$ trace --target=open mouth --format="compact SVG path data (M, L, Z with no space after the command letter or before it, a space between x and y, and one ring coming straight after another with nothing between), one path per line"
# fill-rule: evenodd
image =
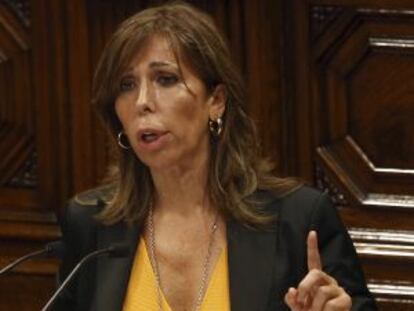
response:
M146 143L150 143L156 141L161 135L157 133L150 132L146 132L141 135L141 140Z

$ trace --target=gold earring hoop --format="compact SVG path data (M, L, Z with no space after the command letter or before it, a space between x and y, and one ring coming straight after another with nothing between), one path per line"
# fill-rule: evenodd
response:
M215 120L209 120L209 129L212 135L216 137L219 137L223 129L223 122L220 116Z
M119 146L123 149L127 150L131 148L129 144L124 143L123 140L124 134L125 136L124 140L127 140L126 134L122 131L120 131L117 136L117 141Z

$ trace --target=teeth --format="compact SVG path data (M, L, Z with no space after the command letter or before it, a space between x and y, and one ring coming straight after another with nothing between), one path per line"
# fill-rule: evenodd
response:
M157 139L158 135L154 133L149 133L149 132L147 133L143 133L142 138L145 142L151 142Z

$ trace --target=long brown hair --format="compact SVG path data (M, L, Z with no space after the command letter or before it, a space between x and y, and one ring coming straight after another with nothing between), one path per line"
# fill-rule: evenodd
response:
M259 227L269 222L269 217L262 213L257 204L252 204L252 194L259 189L270 190L280 196L298 187L297 181L274 177L271 173L271 167L260 155L255 125L245 112L246 99L245 90L240 74L232 62L227 45L210 17L192 6L182 2L175 2L144 10L127 19L121 24L108 43L98 64L94 79L94 101L102 118L111 131L114 139L122 127L115 112L114 103L118 95L121 75L133 57L149 37L155 35L165 36L177 58L180 54L195 71L210 92L218 85L224 85L227 96L225 113L223 117L224 128L219 138L210 137L211 152L207 187L210 199L213 205L218 207L222 214L229 219L235 219L250 226ZM155 191L149 169L132 151L118 148L115 166L116 170L112 177L115 191L113 198L99 216L105 223L113 223L122 220L133 221L141 224L145 221Z

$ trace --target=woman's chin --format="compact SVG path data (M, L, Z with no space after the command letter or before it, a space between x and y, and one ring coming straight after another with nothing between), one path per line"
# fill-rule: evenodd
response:
M165 152L155 153L143 153L139 154L138 158L148 167L152 173L162 173L164 174L170 172L172 173L177 172L183 172L190 171L195 169L200 170L200 168L205 166L208 157L198 155L194 153L171 152L171 150L165 150Z
M157 157L151 157L147 159L140 158L143 163L149 168L151 172L164 172L172 169L172 168L177 166L177 161L168 160L164 158L165 159L157 159Z
M163 161L159 160L161 161L152 161L145 163L149 168L152 174L180 174L191 169L191 165L188 164L190 163L186 163L183 161Z

